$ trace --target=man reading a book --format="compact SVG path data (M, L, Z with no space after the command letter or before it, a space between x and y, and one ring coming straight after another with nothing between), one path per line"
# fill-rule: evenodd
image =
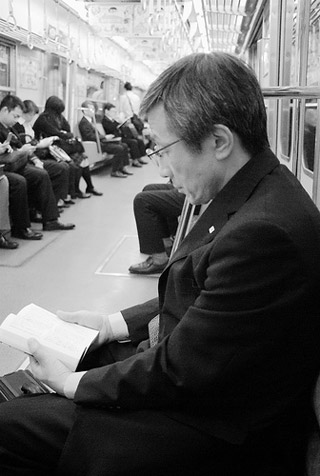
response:
M238 58L223 53L199 53L182 58L161 74L150 87L141 105L141 114L147 114L156 147L149 155L159 167L160 176L169 178L177 189L193 204L210 203L170 260L159 280L159 298L108 316L92 312L60 313L60 318L100 330L90 351L75 372L47 353L36 340L29 341L33 374L57 393L18 398L0 405L0 475L167 476L226 476L240 474L248 476L302 476L304 464L308 415L311 409L311 392L320 367L319 283L320 279L320 214L310 198L287 168L281 165L269 147L266 129L266 112L262 94L254 73Z

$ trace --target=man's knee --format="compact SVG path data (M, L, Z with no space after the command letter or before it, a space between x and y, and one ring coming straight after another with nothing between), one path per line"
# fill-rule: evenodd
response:
M16 193L25 194L27 191L27 184L26 179L22 176L18 174L12 173L6 173L7 177L9 181L9 193Z
M134 210L140 210L140 211L146 208L148 201L148 196L150 195L143 191L141 192L140 192L134 197L133 204Z

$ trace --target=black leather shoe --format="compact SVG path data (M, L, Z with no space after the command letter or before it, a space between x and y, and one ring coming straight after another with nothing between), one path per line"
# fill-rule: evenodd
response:
M90 198L92 196L88 193L78 192L76 192L76 197L82 199Z
M43 230L46 231L52 231L67 230L71 230L75 228L75 225L70 223L65 223L67 224L62 223L57 220L53 220L55 221L50 221L43 224Z
M18 248L19 244L18 243L7 239L4 235L0 233L0 248L3 249L7 249L12 250Z
M126 166L124 167L123 167L121 171L123 171L121 172L127 175L133 175L133 173L129 170L127 166Z
M127 175L125 174L119 170L118 170L116 171L115 171L111 173L111 177L122 178L127 178Z
M162 264L157 264L153 262L153 258L150 256L143 262L139 263L135 265L130 266L129 271L130 273L135 274L152 274L161 273L165 268L167 264L167 262Z
M142 166L142 164L137 160L135 160L132 162L132 166L135 167L141 168Z
M140 164L145 165L149 163L149 161L145 160L142 159L144 158L139 158L138 160Z
M27 240L38 240L42 239L43 235L42 233L33 231L31 228L26 228L24 229L16 230L12 230L11 232L11 236L22 239Z
M89 189L91 190L86 190L86 193L91 194L97 196L101 196L104 194L100 192L99 192L95 189Z

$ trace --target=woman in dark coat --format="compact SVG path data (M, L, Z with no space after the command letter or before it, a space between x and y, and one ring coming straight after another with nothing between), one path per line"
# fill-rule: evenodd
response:
M40 114L33 127L37 139L54 135L60 138L55 143L69 155L72 160L69 164L71 173L74 172L75 182L74 190L71 188L70 192L71 196L75 196L81 198L89 198L90 194L99 195L103 195L96 191L93 186L87 158L84 153L84 149L81 141L74 137L69 124L63 113L65 109L65 105L63 101L56 96L50 96L46 102L44 112ZM87 184L86 193L81 192L79 186L81 175Z

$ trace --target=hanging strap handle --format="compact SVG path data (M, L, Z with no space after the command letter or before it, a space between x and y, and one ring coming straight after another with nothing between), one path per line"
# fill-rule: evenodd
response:
M127 93L126 97L127 96L130 106L133 116L135 114L133 108L131 101Z

